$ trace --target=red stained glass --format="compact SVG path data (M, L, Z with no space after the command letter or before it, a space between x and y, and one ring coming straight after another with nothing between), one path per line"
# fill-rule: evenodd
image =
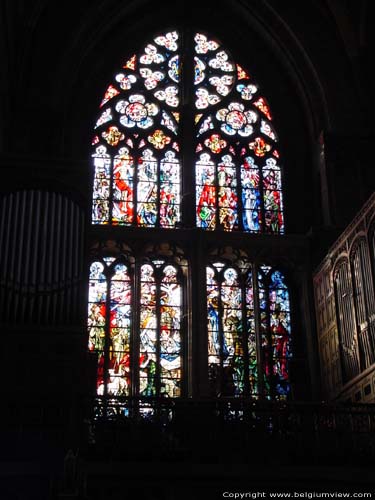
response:
M272 120L272 118L269 107L265 101L262 97L253 103L269 120Z
M204 144L214 153L219 153L225 148L227 144L225 140L221 139L220 135L216 134L212 134L209 138L205 140Z
M254 142L249 143L249 148L253 150L255 155L259 157L261 157L265 156L265 154L271 150L271 146L265 142L262 138L258 137L257 137Z
M116 96L120 94L120 91L112 85L111 86L110 84L105 93L102 101L100 105L100 107L101 107L111 99Z
M128 69L135 70L136 66L136 55L133 55L125 64L123 67L123 68Z
M237 74L238 80L249 79L249 77L245 70L243 70L241 66L237 65Z

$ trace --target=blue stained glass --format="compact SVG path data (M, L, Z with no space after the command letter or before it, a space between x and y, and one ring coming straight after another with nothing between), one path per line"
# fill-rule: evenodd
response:
M241 280L237 269L214 262L216 270L208 265L206 272L208 351L209 378L212 394L228 396L248 395L259 397L259 369L262 374L264 394L267 398L275 397L285 400L290 390L289 374L290 344L290 317L289 294L283 273L268 266L262 266L258 275L259 330L261 347L261 356L258 360L258 336L256 330L256 316L251 269L247 272L245 280Z
M168 61L168 65L171 69L167 72L174 82L178 83L179 82L180 72L180 62L178 54Z
M197 57L194 58L195 65L194 67L195 71L194 80L194 84L196 85L204 81L205 77L205 73L204 71L206 67L202 60Z
M268 286L265 278L261 272L259 276L259 286L262 297L262 303L265 314L261 315L262 331L263 332L262 339L264 354L264 369L266 386L269 398L273 391L276 397L283 398L287 397L290 390L289 371L289 358L291 357L290 344L290 331L291 333L289 294L285 281L285 277L281 271L277 270L269 271L269 268L263 268L269 272L269 281ZM265 311L268 307L268 313Z
M242 293L239 285L238 272L233 268L224 268L219 266L219 276L223 277L221 286L215 276L215 270L208 266L206 271L207 281L207 309L208 351L209 373L212 389L218 396L218 390L221 395L230 396L243 394L244 388L243 334L242 327ZM217 383L221 386L216 388Z

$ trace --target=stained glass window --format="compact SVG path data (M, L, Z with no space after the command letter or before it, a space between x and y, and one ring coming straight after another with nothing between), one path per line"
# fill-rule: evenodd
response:
M92 220L93 224L105 224L129 226L173 228L180 220L181 174L181 165L179 141L179 124L180 108L179 89L180 70L179 39L176 31L157 37L125 62L106 91L100 105L101 110L95 125L95 132L92 143L93 147L94 185L93 193Z
M290 319L289 293L282 272L263 265L259 270L257 282L254 283L254 269L248 269L244 272L237 268L220 262L215 262L206 268L207 288L207 322L209 378L212 396L248 396L257 397L262 394L268 398L285 399L290 391L289 370L288 364L291 356L290 335L291 326ZM256 300L253 296L256 289Z
M186 36L181 37L177 31L171 31L155 38L125 62L105 92L101 102L92 143L93 149L94 182L92 212L92 224L104 224L145 227L175 228L181 226L181 200L183 193L196 192L195 209L195 225L201 229L280 234L284 232L282 177L277 135L272 123L272 116L269 105L252 75L235 62L228 50L215 40L199 32L192 35L193 52L185 50ZM195 117L194 123L189 121L190 114L185 112L187 101Z
M139 275L133 280L128 264L108 258L92 263L90 270L88 319L89 339L89 350L96 353L98 357L97 380L97 395L102 396L128 396L136 394L143 396L158 396L177 397L181 395L181 382L182 360L181 333L182 299L181 272L176 266L157 259L141 266ZM140 287L140 303L138 323L136 329L135 299L134 286ZM138 367L132 366L132 349L138 352L139 363ZM134 378L138 371L139 378Z
M260 92L259 86L242 67L235 63L230 53L217 42L200 33L196 33L194 38L195 42L195 97L197 142L196 147L196 223L198 227L211 230L222 229L227 231L238 230L257 233L261 232L279 234L284 232L281 168L279 162L280 155L277 146L277 136L272 124L272 118L268 104Z
M261 266L258 275L258 281L261 353L265 390L265 394L269 397L283 397L287 396L290 390L289 369L289 360L291 356L291 346L290 341L291 329L290 306L289 293L284 274L267 266Z
M196 358L207 354L193 349L194 342L208 341L208 381L212 396L286 398L290 392L289 361L291 354L289 293L284 275L278 269L229 258L209 259L208 264L190 254L196 274L185 281L186 273L172 256L174 252L145 254L143 248L148 237L157 238L169 230L167 241L188 243L185 229L199 228L192 233L204 239L212 237L207 231L220 231L224 239L233 237L222 232L283 234L284 224L281 154L269 104L252 74L236 62L227 48L213 38L200 32L182 33L171 31L150 39L139 51L125 59L105 91L95 124L92 145L93 185L92 220L93 225L119 226L110 233L117 236L115 246L126 242L138 249L131 264L125 258L105 257L94 261L90 269L89 320L89 349L98 355L97 393L101 396L136 396L142 399L165 396L172 398L191 394L200 384L193 369L199 364ZM207 314L205 319L204 287L196 288L206 272ZM188 330L193 343L188 343L183 329ZM143 412L153 412L148 399ZM183 314L183 307L189 307L189 314ZM189 372L190 380L182 378ZM158 229L145 232L143 228Z
M181 320L182 290L177 267L168 264L159 268L163 263L158 262L151 264L145 264L141 267L140 332L140 396L162 396L177 397L181 395L181 369L182 365L181 352Z

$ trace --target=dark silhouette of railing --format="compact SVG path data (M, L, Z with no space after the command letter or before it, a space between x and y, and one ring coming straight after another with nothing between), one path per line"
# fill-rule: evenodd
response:
M307 464L320 463L375 463L375 405L348 405L322 403L254 401L239 399L218 399L214 400L127 398L123 397L61 398L57 407L55 397L34 399L16 398L3 409L2 444L1 454L3 459L25 459L39 457L60 461L68 449L79 450L80 456L88 460L98 459L139 460L151 459L168 460L226 461L234 458L243 462L303 463Z
M279 463L355 463L375 461L375 405L337 405L324 403L253 401L238 399L196 400L186 399L116 398L97 397L92 400L91 414L86 420L87 449L91 457L105 456L126 460L143 460L145 448L149 458L180 460L226 461L232 457L245 462L260 461Z

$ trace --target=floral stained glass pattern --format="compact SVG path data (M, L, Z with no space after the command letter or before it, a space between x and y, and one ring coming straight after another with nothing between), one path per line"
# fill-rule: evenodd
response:
M181 160L179 154L178 130L180 64L178 32L173 31L157 37L126 62L107 89L100 106L101 112L95 124L96 135L93 141L94 184L92 214L92 223L130 226L174 228L180 222ZM173 169L171 181L166 182L166 174ZM175 136L172 142L171 133Z
M156 37L125 63L105 92L96 122L93 143L94 186L92 212L92 223L144 227L177 228L181 221L182 159L192 155L187 151L180 129L180 119L186 106L181 100L181 88L190 88L193 95L185 97L192 102L195 109L195 126L188 131L196 136L195 153L196 226L203 229L278 234L284 233L284 212L282 190L282 175L277 135L273 126L270 108L258 85L243 67L236 64L229 51L217 41L202 33L194 33L193 38L194 54L184 52L177 30ZM127 169L126 179L119 180L119 165L131 160L118 161L123 154L132 159ZM167 177L164 166L173 164L173 180L167 188L163 183ZM186 61L190 56L194 74L183 73L183 68L191 67ZM195 188L185 183L183 188L188 192ZM191 126L182 122L184 130ZM184 161L185 169L189 168L189 162ZM188 79L193 85L186 85ZM173 161L168 160L174 153Z
M284 233L283 174L277 136L270 107L253 76L235 61L229 51L217 41L202 33L193 34L193 54L185 51L178 31L170 31L154 38L123 63L104 93L95 122L92 147L93 185L92 224L142 228L129 234L143 234L144 228L177 229L174 234L192 218L182 216L182 203L194 213L196 227L202 230L278 234ZM88 318L89 349L98 355L97 394L107 396L179 397L183 394L182 303L183 290L180 267L163 258L143 260L134 267L124 260L105 257L91 264ZM229 261L217 260L206 267L208 358L210 387L212 395L286 398L290 392L289 361L291 354L289 292L282 272L267 266L242 268ZM195 203L188 195L195 190Z
M197 155L196 162L196 226L208 230L223 229L227 231L238 230L257 233L282 234L284 229L281 168L278 162L280 155L276 147L278 140L272 124L270 109L264 97L260 95L259 87L242 67L236 65L228 51L222 48L220 44L201 34L195 34L195 54L196 118ZM220 193L224 192L222 181L226 175L230 181L230 187L225 181L226 195L230 200L225 208L232 212L224 216L221 210ZM205 162L209 168L201 168Z

